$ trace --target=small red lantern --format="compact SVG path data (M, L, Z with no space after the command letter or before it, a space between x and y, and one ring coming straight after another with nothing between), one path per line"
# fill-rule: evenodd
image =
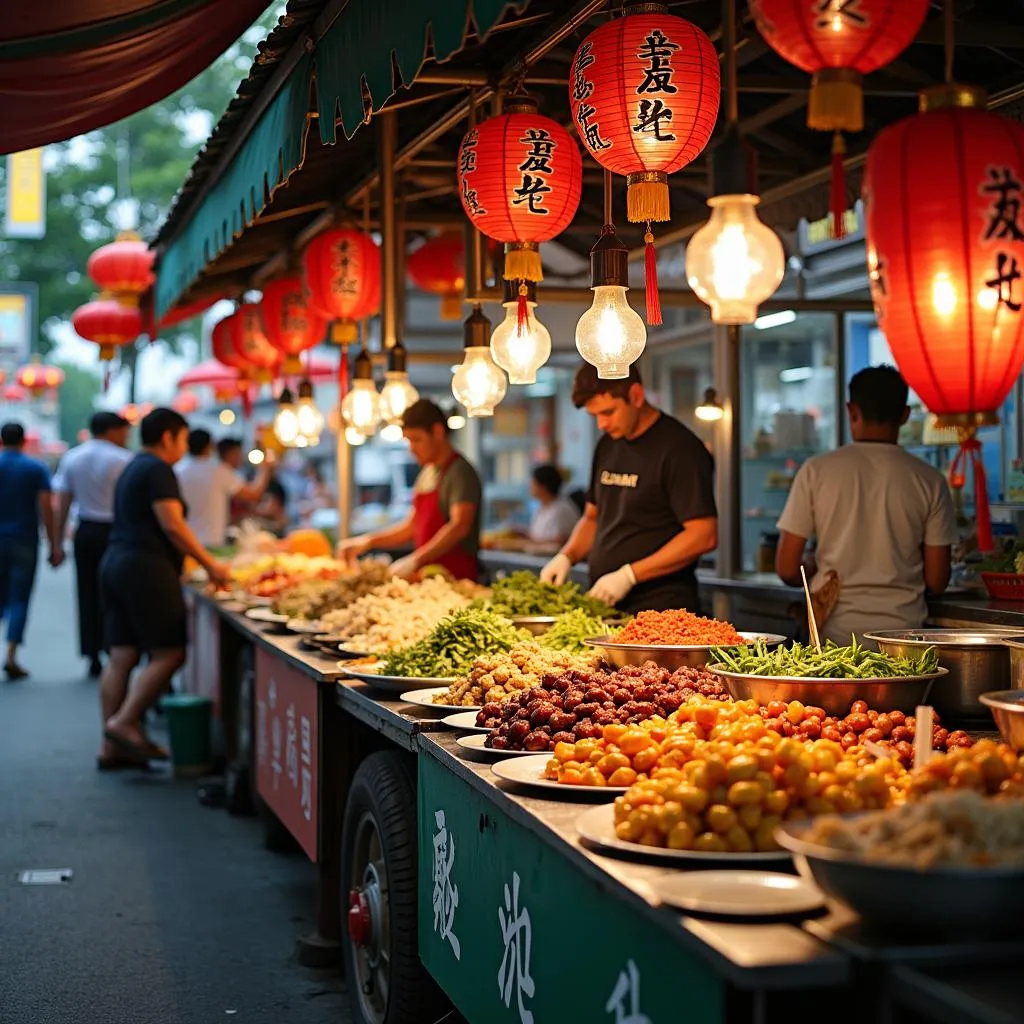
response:
M571 222L579 204L582 181L582 162L579 149L571 135L556 121L538 114L536 100L519 94L505 100L502 113L469 130L463 138L458 155L458 182L463 209L476 228L488 237L505 243L504 276L506 280L539 282L543 277L538 243L551 240L564 231Z
M987 111L984 92L964 86L938 86L922 95L922 111L881 131L869 149L863 184L868 270L878 321L904 378L942 425L959 429L962 449L950 473L962 483L967 457L974 462L979 546L988 551L992 544L984 471L975 434L978 426L996 422L997 413L1024 364L1024 127Z
M332 321L331 341L340 346L354 341L357 335L356 321L375 315L379 311L381 290L381 260L379 248L370 236L349 227L324 231L310 242L303 255L303 277L310 304L325 318Z
M71 318L72 325L79 337L100 345L100 360L109 361L114 357L115 349L132 344L138 337L142 328L142 315L137 307L123 305L111 298L101 298L89 302L75 310Z
M0 368L0 388L2 388L6 382L7 378L6 371Z
M59 367L43 364L39 360L37 356L31 363L21 367L16 372L15 379L17 383L34 397L37 398L49 391L57 390L64 381L64 373Z
M227 317L227 337L232 350L257 383L268 383L272 381L279 367L281 360L280 354L269 341L264 333L258 305L251 303L241 303L235 312Z
M28 393L24 388L17 384L10 384L4 388L0 395L6 403L19 403L27 401L28 397Z
M627 218L632 223L670 220L668 176L692 162L705 148L716 123L721 91L719 58L707 34L685 19L668 14L663 5L644 4L626 8L625 16L608 21L590 34L578 48L571 63L569 87L572 116L583 144L600 165L627 178Z
M195 393L189 390L183 390L174 398L171 404L172 409L184 415L188 415L196 411L199 405L199 398Z
M464 240L460 233L446 233L429 239L407 257L407 274L415 286L424 291L441 296L441 320L461 320L465 279L465 263Z
M302 278L296 276L279 278L264 285L260 306L263 330L268 341L284 358L282 373L286 375L296 375L302 373L303 367L299 355L323 341L326 329L326 318L316 311L307 300Z
M154 253L134 232L119 233L115 241L101 247L90 256L86 264L87 273L102 291L114 296L119 303L131 306L138 306L140 297L154 281L152 269Z

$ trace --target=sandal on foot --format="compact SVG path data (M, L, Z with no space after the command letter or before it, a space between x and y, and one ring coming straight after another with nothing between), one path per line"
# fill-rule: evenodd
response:
M169 759L169 753L163 748L147 739L137 741L106 728L103 736L122 750L127 752L139 760L147 761L152 760L164 761Z

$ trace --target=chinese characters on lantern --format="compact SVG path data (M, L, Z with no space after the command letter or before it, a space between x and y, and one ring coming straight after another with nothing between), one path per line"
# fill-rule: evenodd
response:
M1019 221L1021 210L1021 182L1015 177L1012 168L1004 167L988 167L988 179L980 187L981 194L992 197L987 214L987 224L982 237L984 241L995 240L1024 241L1024 236ZM1002 304L1013 313L1021 311L1020 295L1017 289L1017 283L1021 277L1021 270L1016 257L1000 249L996 251L994 275L984 281L985 286L995 292L995 298L981 304L991 309Z
M462 198L471 215L483 215L487 213L480 203L477 190L470 187L467 175L476 170L477 166L477 148L479 140L479 133L476 129L472 129L466 134L459 152L459 174L462 181Z
M547 130L540 128L529 128L518 141L527 146L526 155L522 163L518 164L518 170L523 173L520 185L512 190L516 198L512 200L513 205L527 204L528 211L534 214L547 215L550 211L542 205L545 194L551 192L551 188L547 183L547 176L553 173L551 160L556 144Z
M508 884L504 884L504 906L497 909L504 951L498 974L498 981L500 997L506 1007L510 1007L513 990L516 994L518 1010L521 1024L533 1024L533 1013L525 1004L524 999L532 999L535 993L535 984L530 972L530 961L532 945L532 925L528 910L520 905L520 878L517 872L513 872L511 891Z
M599 123L593 119L597 111L595 106L588 101L594 90L594 84L582 73L596 60L592 53L593 45L589 42L581 45L576 55L572 70L572 98L580 102L576 114L576 120L581 130L584 141L590 150L594 151L608 148L611 143L601 137Z
M333 258L331 262L331 286L336 294L354 296L358 294L358 280L354 272L351 243L346 239L342 239L333 251Z
M642 79L634 91L639 96L658 93L673 94L677 92L676 86L672 84L673 70L671 63L672 52L679 49L679 44L672 42L659 28L653 28L645 38L636 55L644 65ZM648 133L657 141L674 141L676 137L668 128L673 118L673 111L661 98L651 99L644 98L639 101L632 131L638 134Z
M651 1024L650 1018L643 1014L640 1009L640 973L634 961L629 959L625 970L621 971L605 1007L605 1012L610 1015L614 1014L615 1024Z
M867 28L870 22L866 14L861 8L861 0L816 0L815 7L816 18L814 26L817 31L842 32L845 28L862 29Z
M455 912L459 902L459 892L451 877L455 859L455 837L447 829L445 811L440 809L434 812L437 830L433 835L433 879L432 902L434 930L442 940L449 942L456 960L461 960L461 945L454 931Z

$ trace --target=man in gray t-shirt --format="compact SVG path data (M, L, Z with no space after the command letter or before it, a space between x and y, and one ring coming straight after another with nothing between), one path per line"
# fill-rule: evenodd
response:
M389 550L412 543L413 553L393 563L393 573L407 578L427 566L437 565L446 569L457 579L476 579L478 574L482 487L478 473L451 444L445 415L435 403L423 398L408 408L403 416L403 431L412 453L422 467L414 489L414 509L405 521L390 529L342 541L337 548L339 557L354 558L374 548Z
M839 597L820 634L843 645L867 631L921 627L927 614L926 593L941 593L949 582L952 546L956 539L955 513L948 486L942 474L897 446L899 431L908 416L906 383L893 367L872 367L857 373L850 382L848 410L853 444L813 458L800 468L778 525L780 538L776 559L777 574L788 584L800 586L800 568L808 538L817 538L812 591L833 571L838 577Z

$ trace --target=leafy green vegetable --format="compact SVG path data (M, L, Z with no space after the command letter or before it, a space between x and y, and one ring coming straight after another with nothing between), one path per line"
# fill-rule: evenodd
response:
M994 552L987 558L979 563L976 567L979 572L1006 573L1018 573L1017 561L1024 552L1024 543L1004 541L1004 546L1002 552Z
M577 584L570 582L558 586L545 583L528 571L523 570L499 579L493 585L489 600L478 602L478 606L508 617L527 616L557 616L572 610L582 610L595 619L614 617L614 608L583 593Z
M451 678L466 675L477 658L483 655L507 651L516 643L531 639L530 634L513 626L507 619L486 610L470 607L459 611L441 620L429 635L417 643L389 655L381 671L388 676L415 678Z
M559 650L571 653L583 653L592 652L591 648L584 646L583 640L604 635L611 635L618 631L616 627L611 629L603 619L590 615L582 609L575 609L557 617L550 630L538 637L538 645L549 650Z
M795 644L770 650L760 641L751 647L711 648L711 661L739 674L762 676L830 678L841 679L868 679L901 677L933 674L938 668L938 653L932 646L913 658L895 658L862 646L853 638L851 646L841 647L827 640L820 653L811 645Z

